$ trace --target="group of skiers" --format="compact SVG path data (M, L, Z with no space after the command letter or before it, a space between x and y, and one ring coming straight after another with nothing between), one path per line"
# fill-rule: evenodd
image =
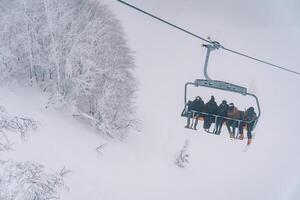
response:
M243 131L246 126L248 140L247 144L250 144L252 141L252 133L255 123L257 116L255 112L253 107L249 107L246 111L241 111L235 107L233 103L227 104L227 100L223 100L221 104L218 106L213 95L211 99L205 104L201 97L197 96L193 101L188 101L187 110L187 123L186 128L190 128L196 130L199 118L203 118L204 120L203 127L205 131L209 132L210 126L211 128L212 123L215 123L215 127L212 133L219 135L221 131L223 124L225 123L231 138L237 138L243 140L244 136ZM236 135L236 129L238 129L238 135ZM192 118L194 123L190 123Z

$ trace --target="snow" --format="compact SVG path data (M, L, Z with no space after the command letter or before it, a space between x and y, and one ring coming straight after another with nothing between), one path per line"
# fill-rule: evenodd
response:
M31 161L45 165L49 172L59 171L63 166L73 171L65 181L71 190L62 192L62 200L101 199L110 200L129 199L133 200L168 199L202 199L215 200L219 199L244 200L260 199L281 200L299 200L300 168L298 123L299 103L299 78L291 74L280 72L256 63L219 51L212 54L216 60L211 60L209 71L216 78L247 86L259 97L262 109L262 116L255 131L256 137L252 146L246 153L242 151L246 141L230 141L224 126L221 136L210 135L201 130L202 123L198 124L199 131L184 129L185 119L180 117L183 104L183 95L184 83L201 77L205 51L200 47L201 43L122 6L114 2L105 1L121 20L128 38L131 48L136 52L137 76L140 82L137 104L140 118L143 122L141 132L132 132L128 138L123 141L117 141L101 136L92 128L73 118L67 110L44 109L49 95L33 88L14 85L0 88L0 105L5 106L10 114L30 117L39 121L39 129L24 142L14 138L14 151L0 154L2 160ZM286 45L291 45L294 41L289 40L282 44L274 43L274 39L282 35L282 31L274 32L275 26L265 30L253 29L251 39L245 41L247 31L231 25L241 33L232 35L232 29L221 33L214 31L213 24L206 29L207 21L199 28L195 28L196 33L213 33L219 38L227 42L230 47L244 48L255 55L269 56L276 63L284 63L291 66L298 66L300 63L294 52L299 52L299 45L292 47L294 51L288 54L285 49ZM174 164L176 157L187 139L191 142L187 151L190 155L189 162L183 170ZM239 95L226 95L226 99L232 101L242 108L250 103L247 98ZM185 11L175 16L171 11L166 16L175 21L181 18L188 19L196 13ZM219 104L226 93L213 91L216 98ZM212 91L203 89L202 97L207 101ZM97 152L96 148L104 143L102 153ZM192 30L197 20L191 20L190 25ZM254 40L265 45L260 46L252 44ZM269 38L256 36L261 32ZM158 13L167 7L156 8ZM299 43L298 35L295 41ZM177 0L175 5L180 5ZM182 23L189 22L185 19ZM215 66L225 66L220 68Z
M177 199L187 198L192 199L203 197L210 199L228 199L234 195L234 199L249 199L253 198L278 199L280 195L290 188L289 184L293 183L294 174L299 168L299 161L296 156L297 152L291 151L298 146L288 146L284 144L288 139L282 138L281 143L272 142L263 135L269 132L262 132L259 125L258 135L251 149L246 153L242 153L243 143L231 141L224 134L219 137L206 134L202 131L196 132L182 128L186 120L176 117L180 115L171 111L174 106L165 111L177 123L169 122L159 115L161 110L153 108L144 119L143 131L139 133L132 133L130 138L122 142L112 141L106 138L99 137L95 131L73 118L66 112L45 109L45 103L47 99L47 95L31 88L13 86L9 88L2 88L0 102L11 114L28 116L38 120L40 125L37 132L31 135L29 139L24 144L20 141L15 144L15 151L0 154L2 159L12 159L18 161L32 161L41 163L50 171L56 171L65 166L73 172L67 179L67 184L70 188L70 192L63 193L62 199L85 199L88 193L89 199ZM174 163L176 155L184 143L184 139L189 139L191 144L188 150L191 156L186 169L179 169ZM105 144L101 155L95 150L100 144ZM255 192L248 193L248 188Z

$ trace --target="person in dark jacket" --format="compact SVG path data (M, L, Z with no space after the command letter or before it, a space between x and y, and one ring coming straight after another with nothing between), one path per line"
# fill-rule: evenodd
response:
M215 121L215 116L211 116L217 114L218 108L218 106L216 102L215 103L215 99L214 96L211 96L211 98L204 106L203 112L209 114L204 114L204 121L203 128L207 131L209 131L210 128L212 123Z
M247 123L247 139L248 137L247 145L250 145L252 142L252 133L254 126L256 122L257 114L256 114L254 109L253 107L249 107L246 111L244 115L244 121L248 121L250 123ZM241 132L240 135L240 139L243 139L243 132Z
M221 104L219 105L217 114L222 117L218 117L216 121L216 125L215 134L220 135L223 124L226 120L225 118L222 118L227 116L227 113L229 105L228 105L226 100L223 100Z
M197 126L199 117L200 117L200 113L198 113L203 111L204 103L204 101L200 98L202 97L197 96L194 101L189 101L188 106L187 122L187 126L186 124L185 128L193 128L195 131ZM190 123L192 117L194 119L194 123Z

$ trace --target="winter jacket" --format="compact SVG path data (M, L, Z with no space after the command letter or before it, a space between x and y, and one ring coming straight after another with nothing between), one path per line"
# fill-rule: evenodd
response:
M206 103L204 107L204 112L212 114L217 114L218 110L218 106L215 101L210 101Z
M245 119L244 117L245 121L251 121L256 120L254 119L258 116L257 115L254 110L248 109L247 110L245 113Z
M200 100L195 99L195 100L191 102L190 107L190 108L188 109L193 110L200 112L203 110L204 104L203 100L199 99Z
M235 107L231 107L233 108L228 108L227 115L227 117L235 119L239 119L240 118L240 114L239 110Z
M223 103L219 105L218 109L218 113L217 114L221 116L227 116L228 108L229 106L227 104L223 104Z

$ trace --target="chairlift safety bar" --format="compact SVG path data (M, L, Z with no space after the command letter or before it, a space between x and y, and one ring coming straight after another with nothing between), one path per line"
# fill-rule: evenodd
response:
M261 114L260 104L256 95L249 93L248 93L246 88L232 84L226 82L213 80L197 79L196 78L195 82L189 82L185 84L185 88L184 101L185 106L187 106L187 87L188 85L192 85L196 87L203 86L201 87L206 87L216 89L228 91L238 93L243 95L247 95L252 97L255 98L258 111L258 114L255 122L255 126ZM211 115L213 114L204 113L203 114ZM233 120L235 119L230 119Z

